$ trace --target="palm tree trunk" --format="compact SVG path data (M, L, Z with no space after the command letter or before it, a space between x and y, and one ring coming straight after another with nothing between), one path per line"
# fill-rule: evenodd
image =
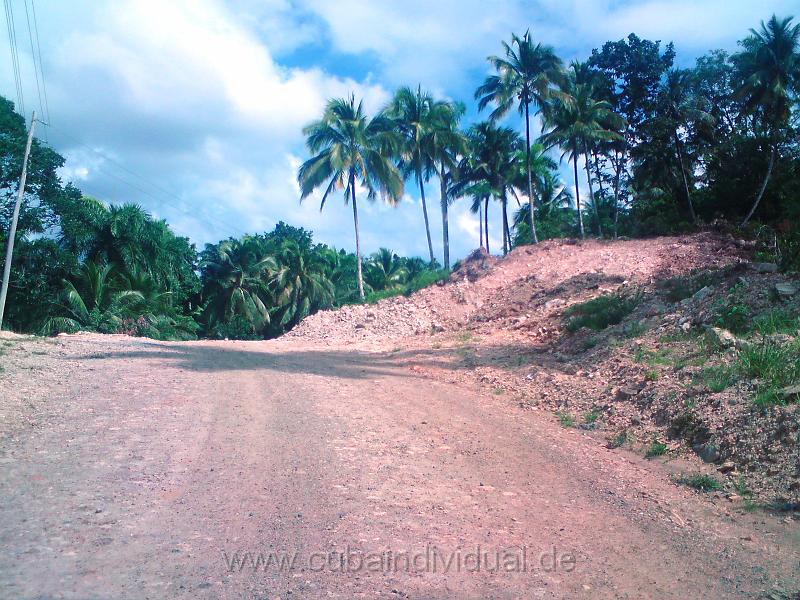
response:
M422 206L429 253L431 264L434 260L434 256L430 231L428 214L427 210L423 179L422 178L421 165L417 171L420 189Z
M601 199L605 197L605 192L603 187L602 174L599 161L598 155L596 150L593 150L592 154L593 156L593 160L595 173L598 183L600 195Z
M621 158L619 154L615 152L617 159L614 188L614 239L618 239L618 228L619 206L619 194L621 171L622 168L621 163Z
M489 196L487 196L484 201L484 222L485 232L486 250L488 255L490 253L489 236L489 216L488 212L489 200Z
M364 301L365 297L363 281L362 264L360 248L358 217L355 188L355 172L351 170L350 179L350 186L352 203L354 220L355 237L356 245L357 269L357 279L360 299Z
M599 237L603 237L602 225L601 224L598 206L594 196L589 165L590 156L587 148L585 146L585 168L587 176L587 180L589 189L590 199L592 203L597 224Z
M776 156L776 148L774 143L771 148L770 159L765 177L758 194L749 212L741 224L742 227L745 226L752 217L756 210L762 198L768 184L773 169Z
M529 116L529 104L525 103L525 110L526 138L526 156L527 178L529 206L529 221L533 244L539 243L534 218L534 200L532 188L531 157L530 123Z
M676 130L674 130L673 133L676 149L686 194L691 218L693 223L697 225L697 219L692 200L687 177L684 165L682 149L681 143Z
M579 184L578 176L577 157L577 152L576 148L573 154L574 173L574 177L576 200L576 206L578 214L581 238L585 240L585 233L583 221L580 201Z
M483 223L483 212L482 205L478 205L479 223L479 248L484 248Z
M443 260L445 269L449 269L450 264L449 247L448 205L447 188L444 167L443 165L440 172L440 185L442 218L443 234Z
M508 222L507 209L507 198L505 192L501 198L502 206L502 217L503 221L502 225L503 229L503 252L506 256L510 250L510 243Z

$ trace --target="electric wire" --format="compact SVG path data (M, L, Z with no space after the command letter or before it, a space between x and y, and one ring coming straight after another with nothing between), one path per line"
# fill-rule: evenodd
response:
M205 217L200 215L195 211L191 211L183 206L184 201L180 197L161 186L152 182L145 177L133 171L115 159L100 151L82 142L62 129L46 123L41 123L46 127L50 128L70 140L76 145L102 158L129 175L148 185L162 195L158 196L139 185L130 181L107 169L102 166L94 166L95 169L160 203L166 204L192 218L213 228L221 228L235 234L242 235L247 234L243 229L216 217Z
M36 87L40 114L44 117L46 116L42 95L39 77L39 68L37 65L41 62L41 57L39 54L38 60L36 49L34 44L34 40L27 0L23 0L25 12L27 28L31 51L31 55L33 63ZM47 134L45 130L45 139Z

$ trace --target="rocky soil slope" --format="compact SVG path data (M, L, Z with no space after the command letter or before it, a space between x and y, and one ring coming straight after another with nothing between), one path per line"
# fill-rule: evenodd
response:
M312 315L286 337L339 345L345 343L392 352L398 362L408 362L411 368L440 379L468 381L532 409L555 412L564 425L594 431L602 443L632 447L663 460L690 456L698 473L721 485L716 494L750 506L758 500L793 510L800 499L800 440L797 396L789 385L770 389L761 369L747 362L774 351L797 364L798 277L775 272L774 265L753 263L749 244L721 234L705 233L690 236L608 242L551 241L517 249L503 259L476 252L461 263L448 282L409 296L391 298L369 306L351 306ZM581 327L582 302L608 295L601 311L620 312L609 326Z

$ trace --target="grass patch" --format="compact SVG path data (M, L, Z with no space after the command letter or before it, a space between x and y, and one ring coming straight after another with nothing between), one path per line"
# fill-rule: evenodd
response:
M711 392L718 393L723 391L732 385L736 379L736 373L734 369L725 365L707 367L698 377L699 381L703 383Z
M584 327L597 331L602 330L612 325L619 324L627 316L633 312L640 301L642 294L625 294L618 292L613 294L600 296L585 302L570 306L564 313L569 318L566 325L567 332L575 332Z
M466 344L474 340L473 332L465 331L458 334L457 339L460 343Z
M780 345L770 342L766 342L758 345L752 345L742 349L738 355L738 367L743 376L759 379L755 403L762 406L785 403L779 392L783 388L800 383L800 343L796 342L788 345Z
M561 425L566 428L570 428L575 426L575 419L571 414L564 412L559 411L556 414L559 419Z
M645 372L645 379L649 381L657 381L660 377L660 375L658 371L654 369L651 369Z
M710 475L702 474L697 474L693 475L684 475L678 478L677 482L704 493L721 490L722 486L719 481Z
M645 334L649 329L646 324L642 321L636 321L623 326L623 335L627 338L637 338Z
M626 444L628 440L628 436L627 431L623 430L608 440L608 447L612 449L620 448Z
M753 330L762 335L781 334L796 334L800 329L800 317L782 309L773 309L757 316L753 321Z
M602 412L597 408L593 408L592 410L584 414L583 418L586 425L592 425L596 423Z
M665 455L668 450L667 445L661 442L654 440L648 448L645 454L645 458L649 459Z

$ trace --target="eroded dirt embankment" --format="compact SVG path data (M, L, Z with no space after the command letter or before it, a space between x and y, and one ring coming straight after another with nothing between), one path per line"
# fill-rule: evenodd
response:
M775 315L800 316L800 293L779 295L775 286L797 287L797 277L774 272L769 265L754 265L747 244L728 236L707 233L689 236L610 242L549 241L537 246L520 247L503 259L476 253L461 264L447 284L431 287L409 297L390 298L371 306L355 306L314 314L286 337L325 344L353 343L366 348L395 350L399 361L406 355L429 356L413 368L449 381L462 381L508 395L513 403L557 413L566 424L596 431L612 445L631 447L642 453L663 453L662 461L679 456L694 459L696 471L713 476L723 487L715 493L737 503L769 502L789 509L800 500L800 442L798 398L787 396L784 404L758 401L765 384L758 376L741 372L742 348L776 345L790 353L797 347L797 329L761 336L753 324ZM566 331L570 307L605 294L623 300L635 297L635 308L618 323L597 331L588 328ZM710 327L735 326L738 317L744 334L729 344L717 344Z

